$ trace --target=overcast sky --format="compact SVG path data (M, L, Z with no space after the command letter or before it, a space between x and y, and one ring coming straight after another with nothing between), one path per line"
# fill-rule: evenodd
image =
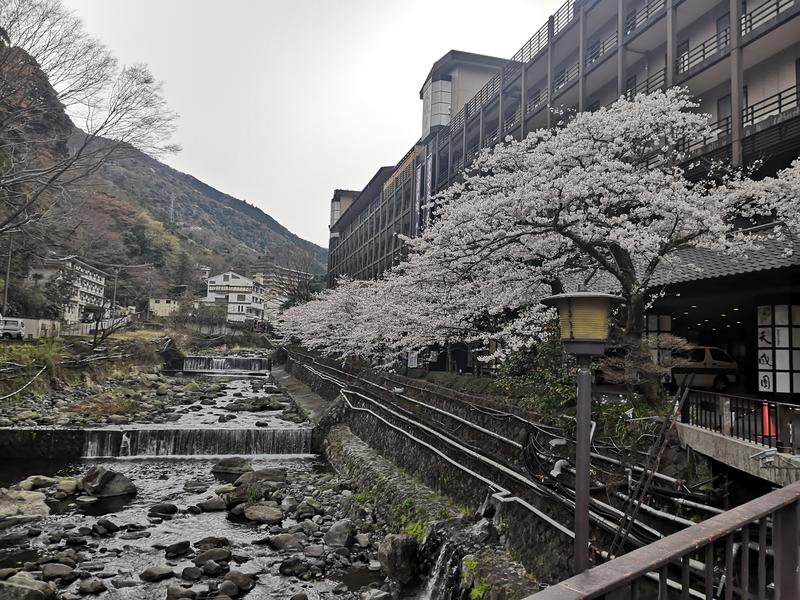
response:
M418 92L431 65L451 48L510 58L564 0L252 0L64 0L83 19L89 32L103 41L125 65L144 61L164 84L167 101L180 115L176 140L184 150L165 162L231 195L257 205L295 233L326 247L329 203L334 188L361 189L380 166L395 164L421 135L421 107Z

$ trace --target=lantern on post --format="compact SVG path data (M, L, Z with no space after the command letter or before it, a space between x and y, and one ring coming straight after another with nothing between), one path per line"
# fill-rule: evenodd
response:
M576 356L578 362L576 432L575 523L574 569L577 574L589 568L589 541L590 443L591 405L591 358L604 353L609 337L609 318L612 305L621 302L621 297L609 294L580 291L560 294L543 299L541 303L558 308L561 340L565 352Z

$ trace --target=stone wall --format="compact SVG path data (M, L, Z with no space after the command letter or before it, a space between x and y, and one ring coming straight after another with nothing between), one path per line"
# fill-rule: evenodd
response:
M34 428L23 429L15 428L0 428L0 456L4 459L62 459L67 460L80 458L83 454L85 435L83 430L73 429L56 429Z

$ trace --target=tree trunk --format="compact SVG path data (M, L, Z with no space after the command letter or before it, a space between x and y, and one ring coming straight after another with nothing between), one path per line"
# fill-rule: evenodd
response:
M629 384L629 389L636 386L643 394L647 402L654 405L660 403L663 399L663 391L659 376L653 367L650 349L645 339L645 298L642 293L628 294L626 322L624 334L624 344L629 358L631 369L630 377L625 377Z

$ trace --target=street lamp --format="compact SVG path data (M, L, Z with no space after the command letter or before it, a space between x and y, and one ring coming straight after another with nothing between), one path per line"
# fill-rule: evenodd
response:
M560 294L543 299L541 303L558 308L561 340L565 352L576 356L578 362L577 391L576 462L574 531L575 535L574 556L575 573L582 573L589 568L589 501L590 479L589 474L590 458L591 388L591 357L604 354L609 334L608 322L612 303L619 303L622 299L613 295L580 291Z

